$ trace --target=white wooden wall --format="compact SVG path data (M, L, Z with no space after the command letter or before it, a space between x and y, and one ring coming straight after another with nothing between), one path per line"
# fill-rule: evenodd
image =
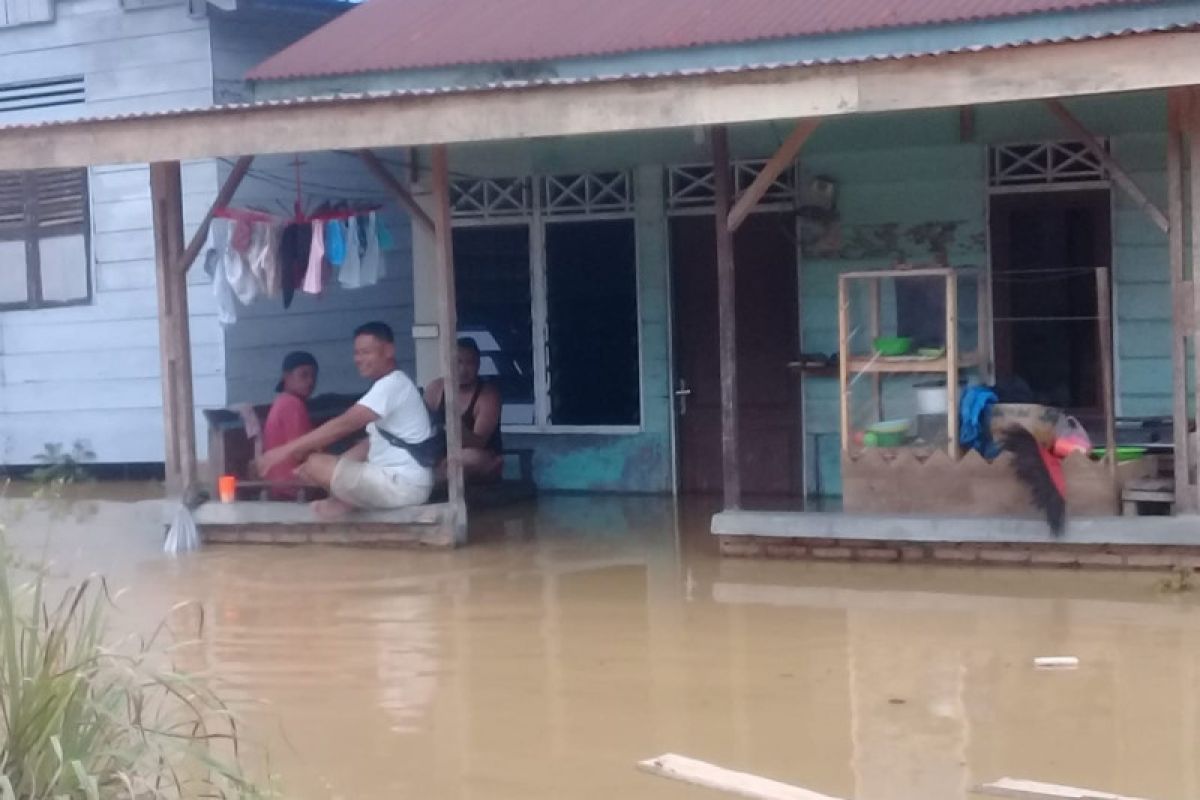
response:
M47 442L89 441L101 462L154 462L163 458L153 245L147 166L93 167L90 176L93 303L81 307L0 312L0 460L7 464L28 464ZM122 10L119 0L55 0L53 23L0 26L0 83L83 75L86 105L3 114L0 123L199 106L212 103L212 59L207 20L190 18L183 3L132 11ZM214 317L209 286L193 285L191 300L197 406L218 405L224 402L224 360L222 336ZM191 233L216 191L217 167L212 161L184 165L185 219Z

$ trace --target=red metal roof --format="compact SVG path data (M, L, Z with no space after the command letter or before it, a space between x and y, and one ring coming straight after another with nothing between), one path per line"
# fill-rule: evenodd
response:
M251 79L266 80L380 72L474 64L540 61L844 33L891 28L967 22L1030 14L1070 11L1109 6L1146 4L1146 0L368 0L267 60L249 73Z

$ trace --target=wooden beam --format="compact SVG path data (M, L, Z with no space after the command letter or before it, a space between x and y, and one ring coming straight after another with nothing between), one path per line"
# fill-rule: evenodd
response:
M192 486L197 477L195 432L189 318L186 275L176 267L183 250L183 223L181 169L178 161L150 164L151 198L155 247L159 324L159 341L165 440L165 463L168 492L179 493Z
M1183 137L1183 118L1186 102L1186 89L1173 89L1168 95L1167 187L1168 197L1169 229L1168 235L1171 291L1173 299L1172 340L1172 372L1175 511L1187 512L1196 511L1195 497L1190 490L1189 465L1194 457L1190 452L1187 374L1186 338L1192 334L1194 312L1189 315L1186 310L1192 306L1192 296L1186 285L1184 270L1185 265L1183 211L1184 169L1182 157Z
M429 232L435 233L435 227L434 222L408 191L392 174L385 164L370 150L362 150L359 154L365 165L388 190L392 193L399 204Z
M208 210L202 222L180 257L177 270L186 273L197 258L207 239L212 220L217 209L229 205L253 162L255 156L241 156L235 163L230 173L222 185L215 200Z
M446 145L438 144L432 148L432 181L435 221L435 246L437 305L439 331L438 348L440 370L447 387L444 396L446 427L448 500L451 511L450 523L457 544L466 544L467 514L465 502L461 420L455 377L457 373L457 333L456 292L449 183L448 154Z
M674 754L665 754L659 757L637 762L638 769L651 774L758 800L838 800L826 795L752 774L727 769L713 764Z
M751 70L729 74L596 81L591 83L390 96L332 97L210 109L0 129L0 170L82 166L257 154L396 147L604 133L842 115L1099 94L1192 85L1200 71L1200 32L1181 31L858 64Z
M728 228L732 233L736 231L759 202L782 172L793 163L804 144L820 124L820 120L814 119L799 120L793 131L769 160L742 196L737 200L728 216Z
M736 325L736 291L733 234L728 224L731 196L731 164L729 154L727 130L722 126L714 126L710 132L714 175L717 267L718 283L719 362L721 393L722 467L724 506L726 510L739 508L741 499L739 448L738 391Z
M1169 219L1149 198L1141 188L1091 132L1057 99L1052 98L1044 101L1054 115L1058 117L1072 134L1081 140L1088 149L1105 167L1110 173L1114 181L1163 233L1169 232Z
M1116 434L1113 329L1111 316L1112 308L1109 268L1097 268L1095 272L1097 292L1097 328L1101 374L1101 402L1105 428L1105 459L1111 482L1113 506L1112 513L1119 514L1120 493L1118 483L1116 452Z
M1194 375L1193 396L1197 409L1196 417L1200 420L1200 370L1200 347L1200 328L1196 327L1196 314L1200 314L1200 93L1194 87L1188 91L1188 101L1185 107L1186 116L1185 120L1188 146L1188 182L1184 189L1189 193L1190 219L1184 222L1185 229L1190 229L1191 245L1191 275L1193 316L1191 333L1194 362L1193 367ZM1190 501L1193 508L1200 508L1200 453L1193 453L1197 460L1197 476Z

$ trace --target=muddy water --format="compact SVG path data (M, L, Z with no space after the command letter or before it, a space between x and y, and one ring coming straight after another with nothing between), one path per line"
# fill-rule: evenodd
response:
M698 798L718 795L637 773L633 762L670 750L844 797L870 800L964 798L975 783L1007 775L1084 786L1150 798L1196 797L1200 788L1200 604L1187 595L1163 595L1150 575L820 565L717 560L704 533L706 515L658 500L547 498L535 512L495 513L474 523L481 544L453 553L225 547L173 561L160 555L157 503L95 503L55 520L33 508L11 524L21 549L48 552L62 573L101 570L130 591L121 601L127 625L147 626L179 599L199 598L207 620L201 647L188 658L217 677L245 720L247 736L267 744L291 799L480 798ZM1040 655L1078 655L1078 671L1037 672L1031 660Z

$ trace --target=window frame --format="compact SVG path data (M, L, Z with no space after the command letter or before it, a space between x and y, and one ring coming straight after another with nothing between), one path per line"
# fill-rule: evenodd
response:
M36 310L90 305L95 297L92 272L92 243L90 197L90 171L86 168L70 168L66 169L17 171L21 178L24 215L23 224L20 228L5 229L0 226L0 242L25 242L25 274L27 299L19 302L0 302L0 312L19 310ZM77 233L83 237L85 294L79 298L61 301L46 301L43 296L40 244L42 240ZM78 223L42 229L39 225L39 204L36 183L38 174L76 172L82 175L81 218Z
M524 224L529 234L532 342L534 361L534 422L530 424L501 424L504 433L523 434L630 435L644 433L646 413L644 337L642 318L642 251L636 217L637 198L633 191L633 175L625 173L632 194L626 210L547 211L543 188L547 178L561 178L561 175L534 174L516 180L526 180L528 188L528 205L524 212L474 216L458 216L452 219L452 227L508 227ZM600 221L627 220L633 223L635 263L635 310L637 322L638 423L626 425L557 425L551 422L549 362L546 227L556 223ZM482 178L478 180L505 181L511 178ZM612 174L621 171L611 170L602 174Z

